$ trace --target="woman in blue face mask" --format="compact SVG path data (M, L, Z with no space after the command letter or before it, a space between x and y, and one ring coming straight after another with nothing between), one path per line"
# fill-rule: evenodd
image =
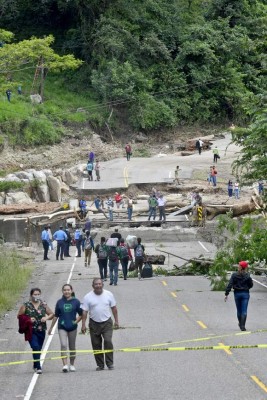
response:
M41 352L43 344L45 339L45 335L47 327L45 322L52 319L54 314L44 301L41 298L41 290L38 288L33 288L30 292L30 299L21 306L18 313L19 325L20 326L19 333L25 333L25 339L28 340L33 352ZM37 374L41 374L42 370L40 362L41 354L33 353L33 359L34 361L33 366L34 370Z

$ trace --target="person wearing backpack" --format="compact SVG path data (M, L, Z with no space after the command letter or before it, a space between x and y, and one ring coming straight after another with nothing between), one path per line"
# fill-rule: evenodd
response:
M130 158L132 154L132 152L130 144L127 143L125 147L127 161L130 161Z
M116 286L118 281L118 271L120 255L120 248L117 246L109 246L108 249L109 270L110 276L110 285L112 285Z
M77 257L81 257L81 248L83 240L82 234L81 230L77 227L74 234L75 243L77 250Z
M89 181L93 181L93 173L92 175L94 167L93 162L89 161L88 162L86 168L86 169L88 173L88 179Z
M94 243L92 238L90 235L90 231L86 231L85 234L85 236L83 240L82 247L84 251L85 255L85 267L90 266L90 265L92 250L94 250Z
M100 276L102 281L107 281L107 272L108 252L108 246L104 243L106 243L106 239L105 237L101 237L101 241L99 245L98 243L95 249L95 252L97 256L97 260L99 267Z
M128 266L129 259L130 260L132 260L132 257L130 249L128 245L124 243L126 242L124 241L123 237L120 241L120 260L122 267L124 280L127 280Z
M134 247L135 263L135 267L138 271L138 279L140 280L141 278L142 270L144 262L145 256L145 249L143 245L141 243L141 238L137 238L137 244L135 248Z

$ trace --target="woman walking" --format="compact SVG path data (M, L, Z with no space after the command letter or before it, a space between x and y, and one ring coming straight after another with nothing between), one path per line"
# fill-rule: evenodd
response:
M61 347L61 354L63 365L62 372L69 372L67 371L75 372L76 370L74 365L76 353L76 340L78 323L81 321L82 311L80 307L80 301L75 298L71 284L65 284L62 288L62 293L63 295L61 299L57 301L53 320L48 332L49 336L52 332L53 328L59 318L58 324L58 328L59 336ZM69 360L70 358L70 366L68 366L67 347L69 347L70 353Z
M31 323L31 333L28 340L31 347L33 351L33 358L34 362L33 365L34 371L38 374L42 374L42 370L40 362L41 353L34 353L37 352L41 352L43 344L45 339L45 335L47 327L45 322L52 319L54 314L51 310L43 300L41 300L41 290L38 288L33 288L30 292L30 299L21 306L18 313L19 324L20 323L26 320L27 316Z
M245 325L247 316L247 312L248 304L250 296L249 291L253 286L253 282L252 279L247 271L248 265L247 261L239 261L238 272L234 272L231 277L226 289L225 294L225 301L227 301L230 292L233 287L234 291L234 294L237 311L238 324L241 331L246 331Z

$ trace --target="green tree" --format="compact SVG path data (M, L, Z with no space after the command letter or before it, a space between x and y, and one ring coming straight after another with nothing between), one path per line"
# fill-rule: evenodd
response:
M265 107L254 113L251 123L248 128L235 128L232 133L232 141L242 147L239 158L233 163L234 172L245 182L252 182L261 179L265 179L267 175L267 108Z
M41 97L43 98L44 83L45 77L48 71L58 72L71 69L71 70L75 70L82 64L81 60L77 59L72 55L67 55L61 56L55 53L55 52L51 47L54 41L54 37L51 35L41 39L33 37L31 39L22 41L17 43L9 43L0 48L0 73L1 71L0 80L8 87L16 85L16 82L10 83L12 79L12 72L26 66L36 66L40 73L40 87L39 89ZM10 32L6 32L1 31L2 36L10 37Z

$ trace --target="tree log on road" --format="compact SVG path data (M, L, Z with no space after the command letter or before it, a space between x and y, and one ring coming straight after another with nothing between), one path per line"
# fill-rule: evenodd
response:
M206 205L207 215L207 219L211 220L216 216L220 214L225 214L230 211L232 211L233 215L233 217L236 217L242 215L251 213L256 210L256 207L254 202L250 201L251 202L228 205Z

